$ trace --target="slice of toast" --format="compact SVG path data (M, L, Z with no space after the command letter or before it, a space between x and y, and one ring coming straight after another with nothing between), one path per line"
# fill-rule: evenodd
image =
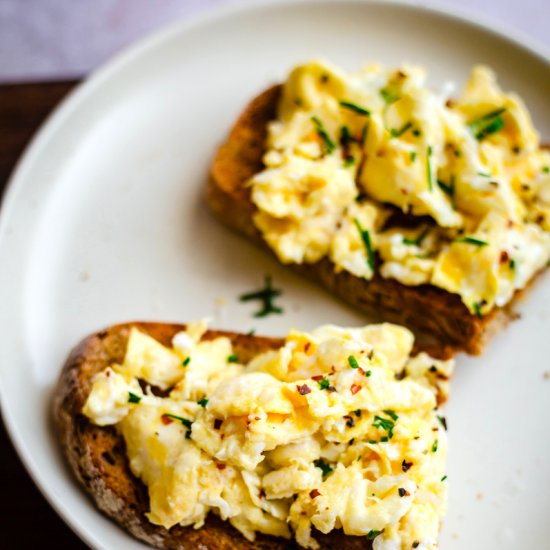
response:
M155 547L183 550L201 549L206 550L286 550L300 547L293 542L259 534L254 542L248 541L233 527L212 514L208 516L205 526L198 530L188 527L175 526L168 530L149 521L145 515L149 510L149 499L146 486L130 472L123 438L112 426L102 427L95 425L81 412L91 390L93 376L111 364L123 361L131 328L135 327L167 346L171 345L173 335L186 329L185 325L136 322L114 326L86 338L71 352L61 373L54 396L54 421L63 452L73 473L94 501L98 508L137 538ZM260 352L281 347L285 340L217 331L208 331L202 338L207 340L222 336L230 337L235 353L246 363ZM372 549L372 542L365 537L347 536L339 529L326 534L315 531L314 536L323 549L338 548L347 550ZM413 355L423 351L436 358L448 359L451 355L448 349L415 345Z
M123 361L131 327L135 326L168 347L174 335L185 329L185 325L152 323L129 323L115 326L86 338L71 353L62 371L54 396L54 419L62 449L71 469L80 483L102 511L137 538L155 547L183 550L284 550L299 547L291 541L258 534L255 542L248 541L231 525L210 514L204 527L198 530L188 527L175 526L168 530L150 522L145 515L149 510L149 500L146 486L131 473L122 436L112 427L101 427L92 423L81 412L91 389L93 376L111 364ZM203 339L210 339L225 335L231 339L235 351L245 363L260 352L281 347L283 339L269 338L208 330ZM326 535L316 532L315 537L322 548L372 549L372 542L363 537L345 536L340 529Z
M476 355L481 353L488 340L514 317L512 306L519 293L514 296L514 300L504 307L496 308L481 318L470 313L459 297L433 285L407 286L393 279L386 279L377 274L370 280L359 278L346 271L335 272L334 264L327 258L312 264L291 264L292 268L324 286L335 295L376 319L380 319L406 326L415 332L418 338L433 338L441 344ZM246 184L252 176L263 169L262 157L265 151L268 122L276 118L277 106L282 89L280 85L268 89L252 100L237 120L226 141L219 149L212 164L207 193L207 201L212 211L224 224L242 234L263 247L270 250L252 221L255 207L250 198L250 191Z

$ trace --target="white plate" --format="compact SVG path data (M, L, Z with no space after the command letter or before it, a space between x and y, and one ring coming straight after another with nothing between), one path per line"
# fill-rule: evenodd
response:
M212 314L216 326L280 335L292 326L307 328L326 322L360 324L365 318L277 265L274 261L213 221L204 207L203 191L210 159L238 112L255 93L280 80L295 62L323 55L351 69L370 59L392 65L405 61L427 65L434 85L448 79L463 82L472 63L485 62L495 68L505 89L514 89L524 97L543 136L550 140L550 68L541 54L466 20L416 7L385 2L332 2L273 4L223 12L191 25L178 25L147 40L115 59L85 82L51 118L30 147L13 178L2 211L0 242L1 359L0 364L2 411L22 459L43 492L68 523L93 547L109 549L142 547L99 513L76 485L62 461L49 422L52 387L68 351L80 338L109 324L131 319L190 320ZM542 377L550 368L550 282L547 277L538 282L520 308L524 317L496 339L483 358L460 357L448 413L451 442L449 467L450 505L442 536L442 549L544 548L550 539L550 477L549 458L550 382ZM276 284L284 289L285 315L259 321L251 318L252 306L236 302L237 294L260 286L264 273L272 273Z

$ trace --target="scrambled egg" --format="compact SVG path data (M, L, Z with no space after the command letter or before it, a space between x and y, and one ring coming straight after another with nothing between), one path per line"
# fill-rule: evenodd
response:
M423 352L411 358L414 337L407 329L386 323L359 328L321 327L309 333L291 331L280 349L263 352L246 361L239 360L228 338L202 339L206 324L197 322L175 336L170 349L133 327L123 363L111 365L95 376L83 413L98 425L114 425L125 440L131 471L147 485L150 499L149 521L167 528L176 525L202 527L209 511L228 521L249 540L254 540L256 532L297 540L304 548L318 548L314 533L342 529L345 534L373 539L376 550L410 548L435 549L446 500L445 460L447 449L446 426L436 407L446 398L453 361L435 360ZM150 386L164 390L161 397Z
M258 209L253 220L282 263L314 263L328 256L337 271L343 270L370 280L376 273L408 285L432 284L459 295L472 314L482 315L512 299L514 291L524 287L550 259L550 153L542 149L526 107L516 94L502 92L488 67L475 66L463 91L452 101L446 93L436 93L427 86L424 69L407 65L391 72L373 64L350 74L328 63L316 60L294 68L284 86L278 116L268 127L268 149L264 157L265 169L250 179L252 200ZM464 235L483 235L489 239L487 248L476 252L474 243L457 245L456 240ZM497 258L511 257L513 269L504 269ZM409 221L405 226L391 216L400 210Z

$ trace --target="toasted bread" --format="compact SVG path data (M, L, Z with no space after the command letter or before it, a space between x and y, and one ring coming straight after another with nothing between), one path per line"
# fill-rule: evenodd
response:
M131 473L122 436L112 427L101 427L93 424L81 412L91 388L93 375L115 362L123 362L130 328L134 326L166 345L170 345L172 337L178 332L185 329L185 325L150 323L130 323L115 326L86 338L71 353L60 376L54 399L54 419L62 449L70 467L78 480L102 511L137 538L155 547L184 550L229 550L233 549L252 550L280 550L300 547L288 540L260 535L251 543L229 524L210 514L204 527L197 530L191 527L175 526L168 530L149 521L145 515L149 510L149 500L146 486ZM203 338L210 339L224 335L231 339L235 352L246 362L259 352L280 347L284 340L222 332L208 331ZM339 529L326 535L314 533L322 548L372 549L372 542L363 537L347 536Z
M372 317L407 326L420 338L433 338L441 344L476 355L481 353L488 340L514 317L512 306L517 299L519 292L514 296L514 300L504 307L496 308L481 318L470 313L459 297L433 285L407 286L393 279L386 279L377 274L370 280L359 278L345 271L336 272L333 263L326 258L314 264L291 264L292 268L325 287L332 293ZM282 91L282 86L275 86L266 90L250 102L234 125L226 141L219 149L213 161L207 192L207 201L212 211L224 224L265 248L270 250L252 221L255 207L250 198L250 191L246 184L249 179L263 168L262 157L265 150L268 122L276 118L277 105Z

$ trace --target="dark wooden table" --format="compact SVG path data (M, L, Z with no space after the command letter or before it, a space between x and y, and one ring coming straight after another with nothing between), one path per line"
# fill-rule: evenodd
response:
M84 550L88 547L77 538L52 509L35 486L20 461L10 441L3 424L0 419L0 478L3 484L0 499L0 514L2 529L0 537L0 549L4 550L51 549L67 549ZM0 193L2 193L10 173L22 151L37 128L52 109L75 85L76 81L9 85L0 86Z

